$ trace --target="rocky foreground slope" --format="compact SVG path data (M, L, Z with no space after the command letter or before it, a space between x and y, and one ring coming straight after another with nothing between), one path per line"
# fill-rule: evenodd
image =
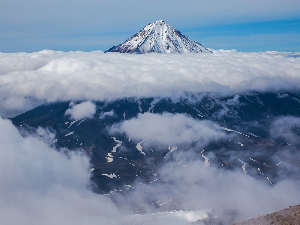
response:
M297 206L291 206L285 209L269 214L268 214L251 219L248 220L243 222L237 223L234 225L299 225L300 223L300 205L295 205Z

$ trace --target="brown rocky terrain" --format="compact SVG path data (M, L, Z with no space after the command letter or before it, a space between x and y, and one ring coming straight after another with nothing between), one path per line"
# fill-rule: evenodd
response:
M260 216L256 218L250 219L249 220L234 224L235 225L299 225L300 223L300 205L295 205L297 206L291 206L287 208L273 213Z

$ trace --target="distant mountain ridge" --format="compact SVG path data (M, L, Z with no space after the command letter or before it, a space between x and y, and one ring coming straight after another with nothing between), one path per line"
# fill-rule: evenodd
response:
M191 40L180 32L171 26L163 20L157 20L156 22L146 25L142 30L135 34L130 38L123 43L117 46L115 46L106 51L107 52L133 53L139 54L152 53L152 52L157 53L210 53L212 52L205 48L200 44Z

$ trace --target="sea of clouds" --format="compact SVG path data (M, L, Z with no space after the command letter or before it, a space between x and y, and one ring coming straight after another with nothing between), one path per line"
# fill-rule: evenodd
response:
M71 100L111 100L116 98L131 97L175 96L187 92L216 92L224 94L242 93L249 91L260 91L299 90L300 86L300 53L270 52L250 53L222 50L216 51L212 54L156 54L134 55L114 53L92 52L62 52L45 50L40 52L30 53L0 53L0 114L4 117L17 114L35 107L43 102L47 102Z
M163 224L188 224L191 218L185 214L170 214L157 213L157 208L151 204L156 201L162 204L172 202L173 209L195 212L201 210L214 211L220 219L228 224L240 220L281 209L290 205L300 204L299 181L288 176L274 185L256 179L240 170L228 171L211 164L192 151L182 152L178 149L178 154L181 154L180 161L171 160L159 169L157 175L160 181L148 184L138 181L134 184L135 189L127 194L115 196L113 202L109 197L92 192L93 185L90 181L90 171L89 158L80 150L70 152L66 149L58 150L46 144L56 137L51 131L39 128L32 136L23 137L10 121L2 118L11 117L33 108L45 102L66 101L84 101L78 104L71 102L65 115L75 120L94 117L96 107L93 101L108 100L125 97L175 97L187 92L216 92L223 95L228 95L253 91L296 91L300 89L300 54L275 52L245 53L233 51L216 51L212 54L172 54L168 55L160 54L132 55L126 54L94 52L58 52L45 50L37 53L0 53L0 136L0 217L4 224ZM225 134L218 124L205 120L196 120L184 114L153 114L148 112L114 126L134 140L146 140L159 146L165 147L172 143L182 147L186 143L195 142L202 143L198 147L203 147L210 142L224 138ZM282 117L274 121L270 131L272 137L285 140L298 145L294 130L300 124L298 118L290 117ZM100 118L114 115L114 111L102 113ZM143 213L138 215L133 209Z

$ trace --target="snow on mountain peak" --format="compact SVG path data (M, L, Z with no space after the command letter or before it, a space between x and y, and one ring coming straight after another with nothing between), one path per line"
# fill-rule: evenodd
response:
M164 21L165 20L158 20L153 23L151 23L146 26L140 31L127 40L123 43L117 46L110 48L107 52L133 53L141 54L154 52L157 53L187 53L191 52L196 53L204 52L209 54L211 52L205 48L200 44L187 38L187 37Z

